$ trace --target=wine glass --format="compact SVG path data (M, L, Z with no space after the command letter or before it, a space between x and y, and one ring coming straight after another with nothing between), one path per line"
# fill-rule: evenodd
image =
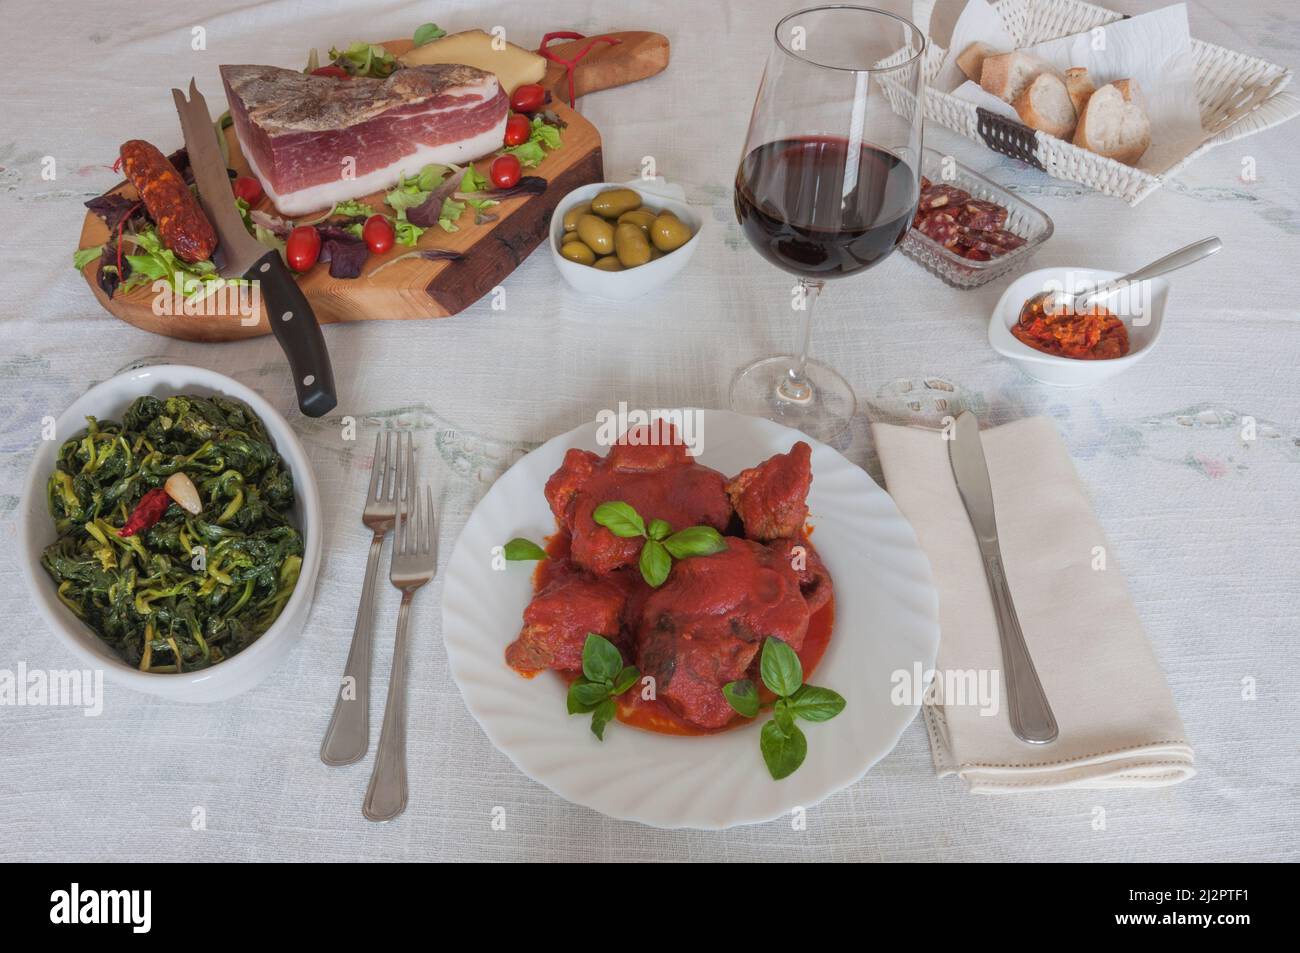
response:
M780 20L757 96L737 174L734 194L736 214L745 237L764 258L799 278L788 299L802 326L799 353L763 359L738 372L731 387L731 409L781 422L825 442L845 432L857 406L851 385L831 367L808 358L813 308L826 280L856 274L883 260L903 239L916 210L922 139L922 57L925 35L904 17L879 9L835 4L799 11Z

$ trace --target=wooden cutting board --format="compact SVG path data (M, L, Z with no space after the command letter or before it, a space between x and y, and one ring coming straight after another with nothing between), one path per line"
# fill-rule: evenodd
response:
M569 191L604 179L600 136L594 126L565 103L567 84L563 67L551 64L543 84L554 93L550 107L566 124L561 148L550 152L539 166L525 172L549 180L544 194L505 199L491 211L499 217L493 222L475 226L472 209L461 218L459 232L449 233L435 226L421 236L418 247L434 247L459 252L465 257L457 261L403 260L372 278L365 277L384 262L412 249L401 245L384 255L371 255L360 278L335 280L320 263L298 279L320 323L443 317L456 314L498 286L546 237L554 208ZM95 282L96 261L82 269L89 286L104 309L138 328L171 337L197 341L227 341L268 334L270 330L265 315L259 313L257 323L227 314L177 315L155 313L155 292L147 285L109 299ZM576 69L577 95L620 86L657 74L668 64L668 40L657 33L626 32L609 34L622 40L618 45L598 44ZM79 249L103 244L110 236L99 216L87 213L78 245ZM250 173L232 127L225 132L229 149L229 166L242 176ZM587 43L588 39L550 46L565 59ZM384 48L398 56L412 46L409 39L384 42ZM386 210L382 191L364 198L377 210ZM125 181L109 191L135 198L135 189ZM264 197L258 207L274 213L274 206ZM474 163L485 174L491 158Z

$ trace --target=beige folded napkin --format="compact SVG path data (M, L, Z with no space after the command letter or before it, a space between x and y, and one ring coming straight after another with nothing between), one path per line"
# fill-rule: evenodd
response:
M992 700L993 677L999 690L997 706L977 704L977 691L953 692L922 709L938 774L960 776L975 793L1007 793L1067 787L1101 788L1165 786L1195 775L1194 757L1166 682L1076 471L1052 422L1037 416L981 432L1007 577L1029 651L1059 725L1059 739L1047 745L1031 745L1017 739L1010 728L995 615L976 540L954 481L942 432L876 423L873 431L888 490L911 523L930 562L939 596L941 636L936 673L943 686L975 686L972 673L988 675L987 702Z

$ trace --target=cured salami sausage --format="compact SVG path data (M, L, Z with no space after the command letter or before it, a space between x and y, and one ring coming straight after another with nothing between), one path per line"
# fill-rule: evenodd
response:
M981 230L958 225L959 234L958 241L965 246L987 252L992 255L1000 255L1026 244L1024 239L1006 230L996 229Z
M918 206L920 210L927 211L944 207L957 207L971 199L969 193L953 186L939 184L931 186L922 192Z
M156 224L162 243L184 261L191 263L210 259L217 245L215 230L182 177L168 159L153 145L143 140L129 140L120 149L123 171L138 193L149 215Z
M960 227L956 218L951 214L942 210L936 210L922 216L920 222L917 227L920 232L939 244L949 248L957 241Z
M1001 206L991 202L971 198L966 201L958 217L959 222L965 226L976 229L1001 229L1008 218L1008 211Z

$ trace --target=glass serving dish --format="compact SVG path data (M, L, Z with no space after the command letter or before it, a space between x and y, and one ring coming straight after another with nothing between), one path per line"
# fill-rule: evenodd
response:
M1022 269L1037 249L1053 234L1053 222L1042 210L960 163L950 156L928 147L923 149L922 174L933 182L955 186L969 192L974 198L995 203L1007 209L1009 214L1004 228L1025 239L1024 245L1004 255L982 261L968 259L934 241L914 228L909 229L901 247L904 253L953 287L964 289L978 287L1013 270Z

